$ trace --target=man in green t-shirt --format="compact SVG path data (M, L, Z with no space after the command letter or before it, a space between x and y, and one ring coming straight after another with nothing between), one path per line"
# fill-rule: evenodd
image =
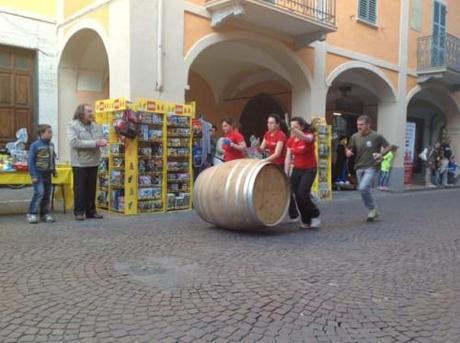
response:
M382 155L386 153L389 145L386 139L381 135L370 129L370 117L363 115L357 118L357 124L358 132L351 137L346 150L347 157L355 156L355 169L359 185L358 187L365 205L369 211L367 219L370 222L375 220L379 215L373 198L371 192L377 172L377 167L382 158Z

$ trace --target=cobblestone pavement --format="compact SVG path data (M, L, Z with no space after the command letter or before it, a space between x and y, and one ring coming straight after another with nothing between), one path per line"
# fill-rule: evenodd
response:
M115 216L99 221L74 222L70 216L58 215L58 222L50 226L24 224L24 216L0 216L0 342L265 342L460 342L460 221L459 208L460 190L378 196L383 217L378 223L365 223L366 212L358 196L342 196L330 204L321 204L324 225L318 230L298 230L295 225L284 225L278 232L260 233L238 233L211 227L200 220L193 212L163 215L124 218Z

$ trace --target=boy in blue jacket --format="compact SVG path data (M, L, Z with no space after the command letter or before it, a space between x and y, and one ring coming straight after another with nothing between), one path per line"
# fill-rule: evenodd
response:
M49 213L50 194L52 186L51 175L56 175L55 152L54 146L51 142L52 134L52 129L50 125L46 124L39 124L37 132L39 137L30 147L28 157L28 167L32 180L34 193L29 208L27 218L29 223L33 224L37 223L41 220L48 223L56 221Z

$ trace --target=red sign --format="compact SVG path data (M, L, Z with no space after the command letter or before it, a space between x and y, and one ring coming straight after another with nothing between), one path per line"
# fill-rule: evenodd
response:
M148 101L147 104L147 109L148 111L152 111L152 112L156 111L156 102L154 101Z
M175 112L178 115L182 115L183 113L183 106L181 105L176 105Z
M413 163L411 157L409 153L406 153L404 161L404 184L408 185L412 184L413 168Z

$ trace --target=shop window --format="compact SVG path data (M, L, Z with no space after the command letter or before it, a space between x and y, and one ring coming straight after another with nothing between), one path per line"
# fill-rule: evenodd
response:
M375 25L377 24L377 0L358 0L358 19L370 24Z

